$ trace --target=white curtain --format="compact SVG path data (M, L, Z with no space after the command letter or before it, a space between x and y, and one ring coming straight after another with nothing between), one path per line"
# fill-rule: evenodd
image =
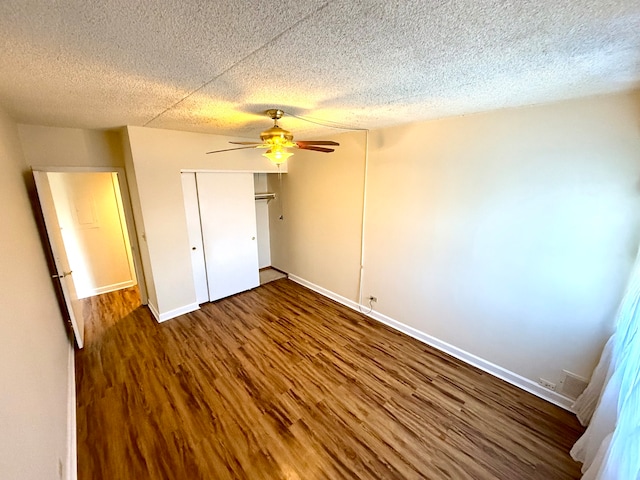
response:
M606 344L599 363L587 388L574 404L574 408L581 423L588 426L584 434L572 448L571 454L574 459L583 463L582 471L584 480L640 480L640 249L639 251L626 290L617 313L615 332Z

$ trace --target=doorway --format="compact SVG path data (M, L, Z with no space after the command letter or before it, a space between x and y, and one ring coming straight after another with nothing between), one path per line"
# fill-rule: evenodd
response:
M77 345L81 349L84 343L84 318L91 318L91 312L83 311L93 303L81 300L124 289L139 288L142 303L146 303L146 295L128 193L123 169L70 169L59 169L33 170L37 191L45 222L48 240L53 254L56 271L52 276L59 281L64 298L65 308L69 315Z

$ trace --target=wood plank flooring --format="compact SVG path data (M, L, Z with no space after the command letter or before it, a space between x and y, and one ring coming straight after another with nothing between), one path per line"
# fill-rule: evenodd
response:
M86 301L86 349L76 352L79 479L306 479L579 479L579 466L567 454L583 430L571 414L298 285L284 278L215 303L204 304L201 310L158 325L140 303L136 288L98 296Z

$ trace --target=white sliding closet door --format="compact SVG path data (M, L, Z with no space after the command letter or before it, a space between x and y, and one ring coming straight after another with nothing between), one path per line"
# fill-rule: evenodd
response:
M194 280L194 284L196 291L197 303L201 304L209 301L209 295L205 260L200 219L200 215L198 201L198 196L195 173L182 173L182 182L188 233L191 251L191 258Z
M197 173L196 177L203 239L210 300L212 301L259 286L259 272L253 173Z

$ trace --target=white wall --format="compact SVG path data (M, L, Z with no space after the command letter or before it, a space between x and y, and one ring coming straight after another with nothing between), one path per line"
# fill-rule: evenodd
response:
M116 174L112 172L48 172L48 177L67 255L73 274L73 279L78 298L84 298L135 285L135 274L124 213Z
M541 377L559 383L563 368L588 377L612 325L612 319L640 240L638 181L640 177L640 96L639 92L508 110L382 129L371 133L365 225L364 296L377 295L377 312L535 382ZM275 207L271 219L274 265L351 300L357 300L357 255L359 194L354 194L365 172L362 166L363 150L356 152L340 147L329 162L299 163L292 159L284 186L285 222L277 222ZM345 145L362 134L354 133L334 137ZM353 178L346 180L343 168L354 168Z
M67 418L70 353L70 346L55 295L25 185L25 176L28 171L21 149L16 124L0 109L0 164L4 172L0 176L0 200L4 225L0 232L0 263L3 274L0 278L0 304L3 310L0 319L0 478L7 480L58 480L59 463L63 469L63 475L67 474Z
M205 152L227 147L230 140L239 140L231 137L138 127L127 127L125 137L125 163L134 205L134 212L149 294L149 306L156 317L161 321L198 308L193 280L180 173L184 171L219 171L274 172L278 169L254 150L243 150L212 155Z

